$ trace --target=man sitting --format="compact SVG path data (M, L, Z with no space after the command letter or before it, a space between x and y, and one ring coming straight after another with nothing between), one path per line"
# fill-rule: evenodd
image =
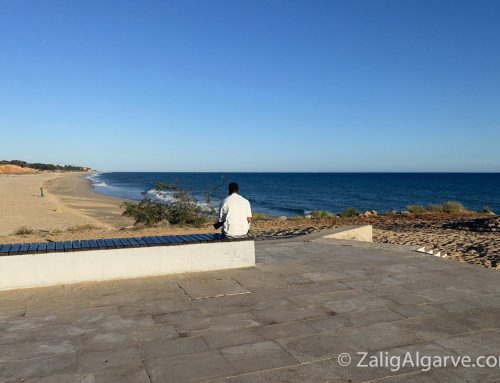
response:
M217 228L222 226L222 233L229 237L241 237L247 235L250 228L250 224L252 220L252 216L250 202L239 194L239 185L235 182L231 182L229 185L229 196L224 199L221 203L219 211L219 224L213 226Z

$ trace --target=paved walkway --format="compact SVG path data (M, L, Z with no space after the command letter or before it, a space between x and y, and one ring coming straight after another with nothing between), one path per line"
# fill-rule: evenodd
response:
M401 248L320 239L312 242L257 243L258 267L249 269L16 291L0 293L0 382L49 383L106 383L215 382L219 383L300 382L481 382L500 381L500 368L435 368L423 373L419 367L396 368L397 357L409 352L415 361L417 351L429 357L500 355L500 276L498 272L423 255ZM355 366L362 357L358 352L368 352L363 365L380 357L380 349L383 356L391 357L393 368L364 368ZM349 367L341 367L337 355L347 352L353 357Z

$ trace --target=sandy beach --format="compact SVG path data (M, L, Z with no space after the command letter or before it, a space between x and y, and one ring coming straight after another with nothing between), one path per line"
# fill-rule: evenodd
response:
M41 173L26 175L0 175L0 243L67 240L189 233L216 232L211 226L197 227L162 226L149 228L135 228L131 219L122 216L121 199L103 195L93 192L89 180L85 179L83 173ZM500 269L500 217L474 213L464 213L451 215L443 214L419 215L397 214L386 214L373 217L359 217L344 219L333 218L313 219L300 218L290 219L257 219L252 226L252 235L274 237L298 235L335 227L353 224L372 224L374 229L374 241L379 242L431 247L447 253L450 257L459 261L477 264L487 267ZM17 236L14 232L23 227L29 228L29 233ZM40 187L44 188L45 197L40 197Z
M20 175L0 175L0 209L1 213L0 226L0 236L9 236L22 227L41 232L61 231L73 227L86 225L107 228L113 228L112 224L93 214L93 207L100 207L104 210L109 209L119 215L119 208L117 203L107 198L94 195L90 197L86 193L91 193L90 188L80 174L48 173ZM40 190L43 186L44 192L44 198L40 194Z

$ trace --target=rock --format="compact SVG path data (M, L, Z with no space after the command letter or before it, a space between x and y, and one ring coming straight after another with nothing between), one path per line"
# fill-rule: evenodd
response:
M366 211L363 215L366 217L373 217L378 215L377 211L373 210L368 210L370 211Z
M282 221L287 220L287 217L285 216L280 216L279 215L278 220Z
M303 217L307 219L312 219L312 216L309 214L307 214Z

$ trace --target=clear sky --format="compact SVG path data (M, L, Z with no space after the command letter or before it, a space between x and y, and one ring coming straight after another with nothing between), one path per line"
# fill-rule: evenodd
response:
M313 1L301 0L96 1L0 0L0 159L21 159L29 161L87 165L101 170L144 171L500 171L500 1L421 0Z

